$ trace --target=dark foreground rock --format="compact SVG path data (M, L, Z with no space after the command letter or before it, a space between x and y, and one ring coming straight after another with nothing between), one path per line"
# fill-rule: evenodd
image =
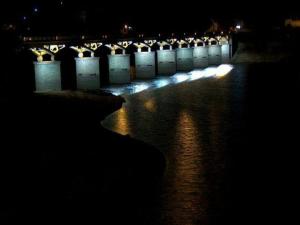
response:
M149 214L156 213L152 206L158 200L159 182L164 170L165 162L163 155L157 150L150 146L126 136L122 136L106 130L101 127L100 122L105 116L121 107L123 101L120 97L109 96L105 97L68 92L50 95L46 94L39 94L24 98L5 99L1 101L1 141L0 162L2 190L0 196L0 224L26 223L35 224L73 223L90 224L142 224Z

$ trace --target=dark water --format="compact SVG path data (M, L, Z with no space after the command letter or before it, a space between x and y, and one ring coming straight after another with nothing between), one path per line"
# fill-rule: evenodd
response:
M280 197L277 192L276 198L273 193L281 188L282 182L278 182L285 168L278 169L278 160L283 158L277 148L282 144L287 145L283 135L286 131L285 125L296 118L296 114L288 107L295 97L299 83L299 76L295 72L287 79L282 78L289 72L286 65L259 64L257 65L235 65L234 69L226 76L218 79L214 77L176 84L155 90L149 90L133 95L125 95L126 103L123 108L106 119L102 124L107 128L122 134L128 134L133 137L153 145L165 154L168 162L168 166L162 184L162 192L158 194L160 200L156 207L159 212L159 217L149 219L149 224L183 225L198 224L247 224L255 221L259 216L266 219Z

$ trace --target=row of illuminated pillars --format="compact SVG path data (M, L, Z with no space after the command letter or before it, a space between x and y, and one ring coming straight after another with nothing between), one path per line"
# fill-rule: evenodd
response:
M52 52L46 49L41 48L39 49L32 48L31 51L35 54L37 58L35 59L39 62L48 61L55 61L55 54L58 52ZM73 49L78 53L78 58L83 58L94 57L95 55L94 51L87 48L81 47L70 47ZM212 45L204 46L190 47L176 48L179 49L205 49L209 50L209 49L218 47L222 48L225 46L232 46L228 44L224 44L222 45ZM111 55L116 55L117 51L117 50L121 51L122 56L123 55L127 54L125 49L113 49L112 48ZM140 47L137 52L152 52L151 48L149 47ZM160 48L158 51L162 51L166 50L173 51L173 49L171 45L169 49ZM145 49L146 48L147 48L147 51L141 51Z
M76 66L77 88L80 89L85 89L94 90L100 88L100 77L99 58L95 57L86 57L84 58L76 58ZM48 62L39 62L35 63L36 88L38 91L59 90L61 89L61 81L60 62L56 61ZM117 83L122 84L131 82L130 55L110 55L109 66L109 79L110 83ZM175 57L175 51L166 51L167 56L158 63L158 69L164 67L165 74L158 74L161 75L173 75L177 70L186 70L186 71L194 69L192 49L191 49L190 54L181 54L179 59ZM136 53L136 64L138 60L138 65L136 65L136 78L155 78L155 56L154 52L141 54ZM220 60L213 64L228 63L223 61L218 50L215 56ZM209 58L206 51L206 55L198 57L202 61L204 56ZM206 64L200 67L204 67L209 65L209 59ZM189 50L190 49L181 49L181 51ZM181 69L180 69L179 65L181 65ZM229 51L227 55L229 56ZM178 48L177 51L180 51Z

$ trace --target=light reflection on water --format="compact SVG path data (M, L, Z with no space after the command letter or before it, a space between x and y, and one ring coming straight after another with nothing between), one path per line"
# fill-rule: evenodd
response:
M166 86L170 84L170 82L169 78L159 78L159 79L154 81L154 86L158 88L161 88Z
M122 109L109 116L102 124L106 128L122 134L128 134L133 137L155 146L165 154L168 162L167 169L163 183L163 190L161 194L161 201L159 206L161 215L160 224L167 225L188 225L210 224L211 218L215 216L214 208L221 207L222 197L218 190L224 178L224 149L226 145L223 135L227 123L228 103L230 85L228 81L230 75L220 79L216 79L217 67L204 70L198 70L185 74L179 73L169 78L162 78L152 82L163 88L154 88L150 83L147 91L132 95L128 94L124 95L126 103ZM181 85L170 85L176 83Z
M153 113L157 111L155 100L152 98L148 100L146 100L146 101L144 105L144 106L148 111Z
M168 188L163 210L177 217L171 217L167 220L169 224L178 224L184 222L184 224L195 224L194 220L201 215L201 220L202 222L206 220L206 212L207 200L204 193L203 186L201 185L199 177L203 177L203 170L201 160L201 155L202 147L199 139L200 131L197 127L190 113L184 110L179 113L178 121L176 125L175 134L175 141L174 145L177 146L172 150L175 152L171 167L173 171L170 174L172 178L168 184ZM202 183L204 183L202 178Z
M116 115L113 130L117 130L119 134L125 135L129 133L130 133L128 121L127 114L126 110L123 108L121 109L120 109Z
M177 73L172 76L168 77L157 77L153 80L143 81L134 81L130 84L120 85L113 85L103 89L115 95L129 95L138 93L148 89L156 89L164 87L170 85L178 84L184 82L188 82L204 78L215 77L217 78L222 77L229 73L233 68L233 66L228 64L224 64L217 67L209 67L202 70L198 69L192 71L188 73Z

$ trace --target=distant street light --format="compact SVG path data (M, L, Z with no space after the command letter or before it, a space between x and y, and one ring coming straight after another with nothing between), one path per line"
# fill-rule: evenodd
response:
M126 35L130 32L129 31L133 30L133 28L127 24L124 24L121 29L121 33L124 35Z

